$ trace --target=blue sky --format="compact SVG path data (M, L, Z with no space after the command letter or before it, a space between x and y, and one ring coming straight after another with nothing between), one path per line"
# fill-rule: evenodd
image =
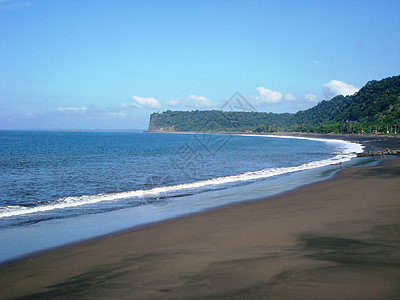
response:
M352 94L370 80L378 79L400 74L400 1L321 1L104 1L0 0L0 129L146 129L150 113L167 110L217 109L238 90L258 111L293 112L313 106L323 99L329 99L337 94Z

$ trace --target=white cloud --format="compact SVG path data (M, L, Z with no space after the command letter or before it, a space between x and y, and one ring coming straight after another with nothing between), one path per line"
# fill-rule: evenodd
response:
M260 109L260 111L269 111L279 113L289 112L294 113L301 109L306 109L311 107L315 105L320 101L316 95L312 93L308 93L302 96L298 96L294 93L290 92L286 93L279 92L262 87L257 88L258 95L249 95L247 98L252 105Z
M329 82L324 84L322 87L324 94L324 96L328 99L330 99L337 95L344 95L342 96L352 95L359 90L360 89L358 89L352 85L341 81L336 80L332 80Z
M284 98L284 100L289 101L297 101L299 99L295 94L291 93L287 93L283 96Z
M290 92L284 94L278 91L271 90L263 87L257 87L258 95L249 95L248 98L251 104L255 106L261 107L265 107L267 106L274 111L278 112L282 112L291 111L304 108L305 107L310 107L310 105L315 105L319 100L315 94L311 93L306 94L300 98L295 94Z
M134 128L139 129L147 129L149 113L141 111L132 111L122 110L118 107L97 107L93 105L88 105L80 107L66 106L40 112L30 112L16 113L2 118L2 112L0 115L0 127L17 129L20 128L44 128L73 129L130 129Z
M315 95L311 93L307 93L309 94L304 95L304 99L308 102L316 102L314 103L318 102L318 97Z
M127 103L123 102L120 104L120 108L122 109L126 109L130 107L129 106Z
M142 109L160 109L162 106L156 99L152 97L148 97L132 96L133 101L131 104L131 106ZM121 103L120 107L127 106L127 104L123 102L124 103Z
M167 103L170 106L181 107L192 108L196 108L203 109L215 107L215 104L205 97L203 96L199 96L191 94L188 97L169 100Z
M127 113L119 112L110 112L107 114L115 118L124 118L128 116L128 114Z
M87 111L87 106L84 105L80 107L59 107L58 110L59 112L66 113L85 113L83 112Z
M283 97L283 94L277 91L270 90L266 88L262 87L258 87L257 90L259 94L257 98L259 104L273 104L277 103L281 101Z

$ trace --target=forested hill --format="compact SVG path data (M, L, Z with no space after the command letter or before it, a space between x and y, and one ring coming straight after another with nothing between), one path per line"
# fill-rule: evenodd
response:
M286 113L282 114L259 112L231 112L215 110L201 111L168 111L161 113L153 113L150 118L149 131L163 131L176 132L199 131L216 132L220 131L237 132L263 132L286 131L309 132L340 132L349 133L394 131L399 129L400 121L400 76L394 76L378 81L374 80L369 82L355 94L350 96L337 96L328 101L324 100L312 108L292 114Z

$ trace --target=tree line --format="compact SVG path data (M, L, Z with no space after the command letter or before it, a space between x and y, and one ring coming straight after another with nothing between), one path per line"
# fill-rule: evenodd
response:
M339 95L329 100L323 100L312 108L298 112L294 114L286 113L281 114L261 112L239 112L215 110L199 111L166 111L162 113L154 113L150 116L149 131L167 131L186 132L191 131L214 132L255 132L259 133L276 132L304 132L327 133L392 133L399 132L400 120L400 76L393 76L378 81L374 80L370 81L354 95L348 96Z

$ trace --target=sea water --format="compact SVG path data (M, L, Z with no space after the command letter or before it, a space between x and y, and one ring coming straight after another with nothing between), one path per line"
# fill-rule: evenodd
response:
M362 145L336 140L267 136L217 134L197 134L91 131L0 131L0 262L33 252L130 227L166 219L238 201L243 201L274 194L313 181L325 178L355 156L354 152L362 152Z

